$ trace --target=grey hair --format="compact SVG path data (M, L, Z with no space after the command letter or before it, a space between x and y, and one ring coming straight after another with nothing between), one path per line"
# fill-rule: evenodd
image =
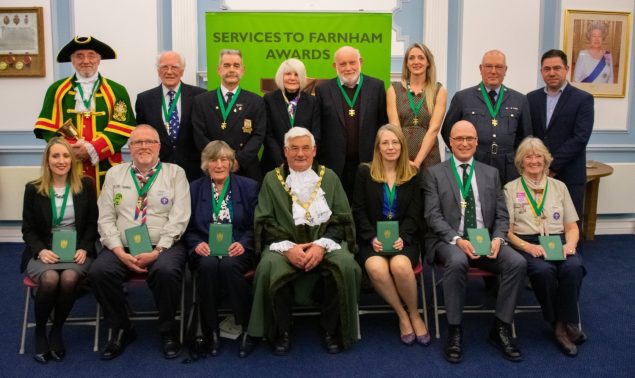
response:
M219 64L221 64L223 56L226 55L238 55L241 59L242 61L242 54L240 50L236 49L221 49L219 53Z
M235 151L225 142L221 140L215 140L208 143L201 153L201 168L203 172L207 175L209 175L208 169L207 169L209 161L216 159L220 157L225 157L229 160L230 164L230 172L234 166L235 160Z
M300 86L299 90L302 91L306 87L307 77L305 65L298 59L294 58L290 58L282 62L279 67L275 76L275 81L277 86L280 90L284 91L284 74L291 72L295 72L298 76L300 82Z
M181 66L181 69L185 69L186 65L186 62L184 56L179 53L175 51L164 51L160 53L159 53L156 58L156 67L159 68L160 62L163 57L168 54L175 54L179 57L179 61Z
M315 147L315 139L312 133L307 129L303 127L299 126L293 126L284 136L284 146L289 148L289 140L300 137L306 137L304 136L310 137L311 147Z

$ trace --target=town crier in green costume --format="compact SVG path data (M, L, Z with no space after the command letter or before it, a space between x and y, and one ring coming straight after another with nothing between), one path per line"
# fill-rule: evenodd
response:
M358 330L356 308L362 271L352 255L356 250L353 220L346 194L337 176L332 170L314 163L316 149L314 137L308 130L301 127L294 127L284 135L284 153L287 163L267 173L264 179L255 212L255 235L256 251L260 251L260 260L254 278L254 299L247 332L244 336L241 345L240 356L244 357L252 351L260 337L266 337L271 341L274 355L285 355L289 352L291 340L291 312L294 302L305 304L319 303L321 311L320 324L323 346L328 353L338 353L343 348L351 346L356 339Z
M98 69L101 59L116 59L116 53L111 47L93 37L76 37L60 50L57 57L58 62L71 62L76 72L74 75L60 80L52 84L47 91L42 108L34 129L35 136L47 141L59 134L67 138L72 145L75 155L82 162L83 175L94 178L98 191L101 187L107 170L112 166L120 163L122 159L120 151L136 124L128 93L123 86L100 75Z

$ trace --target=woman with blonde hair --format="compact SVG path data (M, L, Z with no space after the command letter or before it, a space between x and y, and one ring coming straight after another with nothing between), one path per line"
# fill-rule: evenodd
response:
M372 163L361 164L358 170L355 183L355 194L353 198L353 214L356 226L359 250L358 259L367 272L372 283L377 291L395 311L399 319L400 339L404 344L411 345L416 342L426 347L430 342L430 334L418 311L417 302L417 287L413 269L419 262L420 255L418 234L420 230L421 204L420 182L417 169L410 164L408 157L408 148L403 134L398 126L387 124L378 129ZM398 221L399 236L392 246L384 246L377 238L377 221ZM383 252L392 249L396 251L389 254Z
M95 254L95 244L98 238L97 227L97 207L94 183L92 179L80 176L80 167L68 142L60 137L54 137L49 141L43 154L40 178L26 184L24 197L22 231L26 245L22 257L21 271L25 271L32 280L38 283L35 298L35 352L34 357L37 362L45 363L52 359L60 362L65 356L65 348L62 337L62 327L73 306L78 287L86 274ZM62 262L57 254L53 252L53 234L58 231L76 231L76 250L71 262ZM46 334L47 320L54 314L50 334Z
M437 138L445 113L447 97L447 91L436 80L436 68L433 54L424 44L416 43L408 48L404 56L401 81L397 82L392 82L387 91L387 110L389 123L400 126L405 134L411 163L424 173L430 167L440 162L440 152Z

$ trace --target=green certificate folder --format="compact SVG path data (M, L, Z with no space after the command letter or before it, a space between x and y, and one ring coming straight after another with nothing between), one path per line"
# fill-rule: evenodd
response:
M475 250L474 254L480 256L487 256L491 254L491 241L488 229L484 228L477 229L473 228L467 228L468 236L470 243L474 246Z
M399 237L399 225L398 221L377 221L377 237L378 241L382 243L382 253L394 253L399 252L393 248L394 243Z
M232 229L232 224L223 224L211 223L209 229L209 238L210 256L228 256L228 250L233 240Z
M545 260L556 261L560 261L565 260L564 252L563 247L560 236L556 235L557 236L539 236L539 240L540 244L545 250L546 254Z
M60 258L59 262L74 262L74 258L76 251L76 240L77 236L76 231L54 231L53 236L52 251Z
M125 230L125 233L128 244L129 251L134 257L142 253L151 252L153 248L151 243L148 229L146 224L142 224L142 225L130 228Z

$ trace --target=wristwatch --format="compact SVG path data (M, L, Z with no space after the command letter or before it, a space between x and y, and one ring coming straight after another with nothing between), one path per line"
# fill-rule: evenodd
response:
M164 247L157 246L153 249L156 250L159 254L159 255L165 251L167 249Z

